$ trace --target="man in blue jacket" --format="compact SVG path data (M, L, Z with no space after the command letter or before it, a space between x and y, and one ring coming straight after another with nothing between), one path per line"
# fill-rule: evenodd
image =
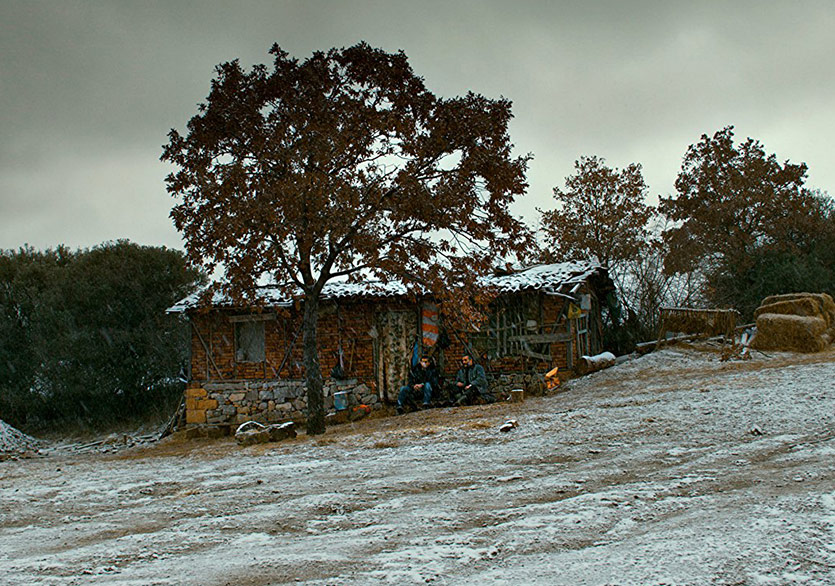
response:
M495 396L490 392L486 375L484 368L480 365L475 363L471 355L465 354L462 358L462 366L458 371L456 377L455 390L457 393L455 403L459 405L471 405L477 403L490 403L495 402Z
M423 408L430 408L433 396L433 391L437 392L439 388L437 370L431 365L429 357L425 356L420 359L419 364L411 370L409 375L408 384L401 387L397 400L397 413L400 414L404 413L407 407L411 407L416 408L419 401Z

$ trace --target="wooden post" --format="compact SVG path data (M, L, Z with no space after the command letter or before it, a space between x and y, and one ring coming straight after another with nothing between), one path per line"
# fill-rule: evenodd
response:
M213 359L211 351L211 321L210 324L210 343L208 346L203 339L196 325L192 321L191 323L192 327L203 347L206 354L206 379L210 381L210 376L209 363L214 367L218 374L219 378L223 378L222 374Z
M572 321L571 319L566 319L567 329L568 334L567 351L567 366L569 370L573 370L573 334L571 325Z

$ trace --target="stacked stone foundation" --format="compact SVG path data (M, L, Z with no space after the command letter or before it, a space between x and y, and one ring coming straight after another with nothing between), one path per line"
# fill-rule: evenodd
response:
M186 390L186 428L188 437L218 437L234 433L238 425L247 421L256 421L265 425L290 421L303 426L307 416L307 402L305 382L298 380L227 380L223 381L201 381ZM361 403L375 410L383 409L383 403L370 387L353 379L349 380L327 380L323 387L325 413L334 413L334 393L346 391L349 411ZM528 397L546 394L543 375L532 373L512 373L491 376L490 389L500 401L509 399L512 390L523 389Z
M305 422L307 415L307 399L304 381L294 380L240 380L236 381L203 381L200 385L186 389L186 428L203 427L219 427L227 432L234 431L233 427L250 420L265 424L293 421L300 425ZM382 409L382 404L377 396L367 385L356 380L328 381L323 386L325 412L334 412L334 393L347 392L348 408L361 404L367 405L373 409Z

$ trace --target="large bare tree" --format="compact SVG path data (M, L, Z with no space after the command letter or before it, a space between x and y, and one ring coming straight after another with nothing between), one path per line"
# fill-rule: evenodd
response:
M179 200L170 214L182 233L189 258L209 271L222 271L222 288L235 299L257 301L257 284L266 274L288 293L303 298L303 343L308 402L307 432L324 433L323 385L317 349L317 321L322 288L331 279L375 276L383 280L396 278L432 291L443 300L468 298L467 289L497 261L527 249L532 241L523 223L509 212L509 205L526 190L527 156L513 157L508 131L512 105L505 99L489 99L473 93L451 98L436 97L412 70L404 52L390 53L363 44L316 53L300 62L276 45L271 49L272 63L244 70L236 60L218 65L209 96L189 123L185 136L172 129L161 159L176 166L167 179L168 191Z

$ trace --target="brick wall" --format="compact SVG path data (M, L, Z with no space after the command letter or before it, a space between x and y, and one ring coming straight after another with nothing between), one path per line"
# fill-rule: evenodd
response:
M302 335L300 331L301 316L297 311L278 309L274 319L264 321L265 335L265 362L244 363L235 361L235 324L229 318L236 313L221 311L192 315L192 379L196 381L215 380L289 379L300 380L304 377ZM319 359L323 375L327 376L339 361L339 349L341 344L345 374L368 385L375 385L373 338L368 334L374 323L375 312L389 308L401 309L409 305L391 302L378 304L367 301L324 306L318 324Z
M542 303L543 323L550 325L555 324L559 322L568 302L565 298L554 296L543 296ZM553 362L548 370L557 365L562 372L568 369L568 342L559 342L550 344L550 352ZM572 342L572 348L576 347Z

